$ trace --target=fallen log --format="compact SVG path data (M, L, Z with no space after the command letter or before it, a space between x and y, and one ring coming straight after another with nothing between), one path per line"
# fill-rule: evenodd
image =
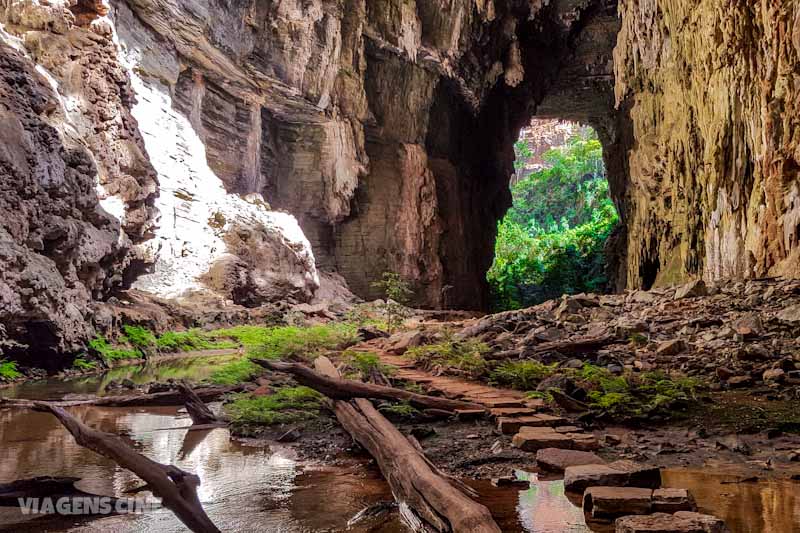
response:
M184 396L179 390L172 390L154 393L98 397L93 399L79 400L51 401L46 403L54 406L63 407L68 407L84 405L90 405L110 407L163 406L184 405ZM242 384L235 386L211 386L194 389L194 393L204 402L215 401L225 394L244 391ZM39 400L32 400L0 397L0 407L15 407L32 408Z
M219 423L223 422L220 418L216 416L198 395L185 381L178 382L178 389L183 398L186 409L192 421L193 425L199 425Z
M485 410L482 405L439 397L418 394L406 390L352 380L331 378L315 371L303 364L277 362L260 359L252 359L258 365L271 370L290 373L301 384L317 390L327 397L338 400L349 400L355 398L368 398L399 401L407 401L413 406L420 409L435 409L453 412L466 409L473 410Z
M87 426L60 407L46 402L36 402L33 407L38 410L51 412L73 436L78 444L114 461L122 467L129 470L145 481L147 488L156 496L162 499L162 504L169 509L194 533L221 533L206 514L198 498L197 489L200 483L199 477L174 466L158 463L140 454L118 436L93 429Z
M439 472L422 453L419 445L404 436L365 398L356 398L352 403L341 400L333 400L332 408L337 418L347 432L374 457L381 471L389 484L398 503L401 514L417 531L423 523L440 532L469 533L500 533L500 529L487 508L472 499L473 492L458 482L453 482ZM327 358L319 357L315 363L316 370L329 380L335 382L342 381L337 370ZM328 382L314 381L318 385Z

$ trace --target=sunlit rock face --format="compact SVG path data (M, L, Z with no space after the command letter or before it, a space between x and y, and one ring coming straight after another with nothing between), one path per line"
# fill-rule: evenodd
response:
M168 298L187 298L198 292L213 292L239 304L251 306L282 300L310 301L319 285L313 253L309 243L293 215L272 211L258 191L242 195L226 190L221 174L231 181L230 186L246 189L255 177L247 172L252 164L236 151L237 134L248 150L248 131L231 127L225 139L202 139L197 131L206 132L206 127L197 118L195 111L211 104L217 113L223 113L226 107L220 102L207 103L210 90L200 77L189 80L189 86L182 85L180 62L174 49L161 43L152 31L139 22L124 5L113 12L121 62L128 70L136 100L131 112L137 120L150 160L158 173L160 193L155 205L157 213L155 235L140 246L141 256L148 267L146 273L137 277L132 286ZM218 149L227 151L225 162L207 155L206 144L213 148L218 141ZM172 102L174 93L179 93L180 103Z
M629 109L634 140L628 159L630 177L625 194L629 197L627 278L630 285L668 284L687 277L703 277L708 280L776 275L800 276L800 140L798 134L800 103L800 5L792 1L755 2L716 0L701 2L620 0L621 29L615 54L616 96L620 109Z

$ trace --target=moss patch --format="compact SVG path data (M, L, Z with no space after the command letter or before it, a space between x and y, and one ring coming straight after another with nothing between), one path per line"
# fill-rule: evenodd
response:
M257 365L247 358L244 358L239 360L228 363L213 372L208 380L214 384L225 385L233 385L251 380L262 371L261 367Z
M520 360L518 361L510 361L502 363L490 372L490 380L493 384L525 391L535 389L539 382L554 373L556 369L557 364L546 365L538 361L532 360Z
M421 346L412 348L405 352L405 356L424 368L439 373L456 373L466 374L476 378L485 374L487 369L487 362L483 357L489 350L487 344L470 339L462 341L454 340L446 340L440 343Z
M241 394L234 397L233 401L225 405L224 408L231 418L233 424L237 425L250 424L269 425L291 423L318 417L322 404L322 395L307 387L300 386L298 387L286 387L278 389L272 395L262 396L255 396L251 394Z

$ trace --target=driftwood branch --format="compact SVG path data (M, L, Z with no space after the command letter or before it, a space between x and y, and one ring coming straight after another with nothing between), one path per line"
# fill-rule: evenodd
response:
M338 400L349 400L355 398L368 398L399 401L407 401L416 408L423 409L434 409L452 412L456 410L484 410L483 406L478 404L419 394L401 389L346 379L334 379L315 371L304 365L271 361L260 359L253 359L253 361L263 367L275 371L291 373L296 381L320 392L327 397Z
M459 483L454 483L439 472L422 453L418 445L405 437L365 398L356 398L352 404L342 400L334 401L332 407L338 420L349 434L374 457L398 502L401 513L410 523L419 524L420 519L438 531L460 533L500 533L500 529L486 507L471 499L472 493ZM312 384L330 386L329 382L346 382L339 378L339 373L327 358L321 357L315 363L316 370L329 381L314 380ZM322 388L316 389L326 395Z
M94 399L80 400L52 401L47 403L53 406L66 407L85 405L112 407L157 406L184 405L184 396L179 390L172 390L154 393L99 397ZM225 394L244 390L243 385L235 386L213 386L196 388L192 391L204 402L214 401ZM36 400L19 399L0 397L0 407L17 407L30 408L37 404Z
M178 382L178 389L183 397L184 404L192 421L193 425L199 425L219 423L224 423L221 419L214 414L198 395L185 381Z
M197 488L200 483L199 477L174 466L160 464L140 454L118 436L90 428L60 407L46 402L35 402L34 408L49 412L54 415L73 436L78 444L114 461L122 467L129 470L145 481L146 485L156 496L161 498L164 506L168 508L192 531L199 533L220 533L218 529L205 513L197 495Z

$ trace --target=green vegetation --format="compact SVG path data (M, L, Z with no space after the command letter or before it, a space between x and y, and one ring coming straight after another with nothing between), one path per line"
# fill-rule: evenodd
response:
M386 299L385 303L381 306L387 322L387 330L391 333L395 332L402 324L403 320L407 317L408 313L407 306L413 293L409 285L398 273L390 272L384 272L381 281L373 282L372 286L381 290L384 294Z
M291 326L271 328L264 332L258 345L251 353L255 356L268 359L301 360L312 360L326 351L337 349L342 349L358 340L357 331L354 326L347 324L332 324L318 325L307 327L295 327Z
M381 404L378 408L379 411L390 418L399 419L412 419L421 413L407 401L403 401L395 404Z
M346 377L369 381L371 377L377 374L385 376L389 376L395 372L395 368L381 362L379 356L373 353L347 350L342 354L342 358L346 366Z
M156 343L157 348L161 351L170 352L180 352L214 349L234 348L238 345L231 340L223 339L213 340L210 334L202 332L196 329L192 329L184 332L174 332L170 331L166 332L157 338Z
M140 326L123 325L124 337L121 339L144 354L149 354L156 346L156 338L151 331L150 331Z
M545 378L553 374L556 368L557 364L547 365L534 360L520 360L504 362L490 372L490 382L497 385L503 386L525 391L535 389L539 382Z
M17 363L15 361L11 361L4 359L0 359L0 378L7 380L12 380L20 378L23 374L18 371Z
M513 205L498 226L494 263L486 276L492 288L494 306L499 310L523 307L565 294L603 291L606 286L604 244L619 220L610 196L602 160L602 149L594 131L587 130L570 139L565 147L550 150L543 157L551 167L534 173L512 186Z
M87 360L85 354L74 359L73 362L72 367L77 370L82 371L91 371L97 368L97 361Z
M274 394L265 396L255 396L249 393L236 395L233 401L224 406L225 411L230 415L233 424L261 424L268 425L290 423L317 417L322 404L322 395L307 387L300 386L298 387L286 387L276 390Z
M476 377L484 375L487 369L487 362L483 357L488 351L488 346L484 343L469 339L461 341L448 339L442 342L411 348L405 353L405 357L412 359L419 365L429 370L439 373L454 373L454 371Z
M98 336L89 342L89 348L98 355L101 359L107 363L120 360L141 358L143 354L137 350L110 344L106 338L102 336Z
M252 380L257 374L261 372L262 368L247 358L243 358L238 360L230 362L215 370L208 379L211 383L222 385L234 385Z

